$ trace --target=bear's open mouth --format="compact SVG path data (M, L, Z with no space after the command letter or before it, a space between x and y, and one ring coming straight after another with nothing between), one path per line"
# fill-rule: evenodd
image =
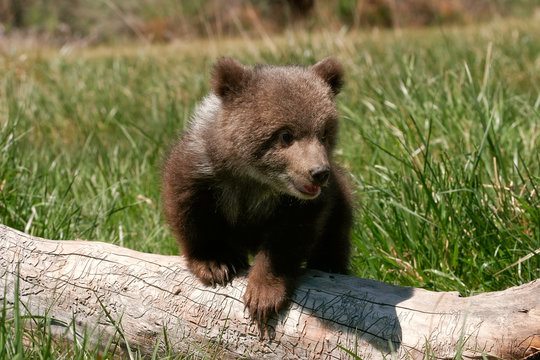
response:
M320 193L321 189L320 186L310 185L301 185L295 184L295 188L303 195L308 197L309 198L313 198L317 197Z
M312 195L315 195L319 193L320 189L320 187L318 186L309 186L305 185L302 190L303 190L302 192Z

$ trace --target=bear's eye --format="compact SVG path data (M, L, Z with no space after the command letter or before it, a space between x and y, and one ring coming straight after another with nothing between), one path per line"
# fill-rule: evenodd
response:
M323 142L323 143L327 141L327 138L328 132L326 129L322 132L321 137L321 142Z
M294 139L293 135L288 130L284 130L280 132L279 139L282 144L282 145L287 146L291 145Z

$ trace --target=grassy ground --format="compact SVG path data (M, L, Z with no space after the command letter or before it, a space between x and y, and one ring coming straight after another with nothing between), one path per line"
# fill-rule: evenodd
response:
M0 175L0 223L46 238L101 240L148 252L177 254L177 245L165 225L160 211L159 170L161 158L183 128L195 104L208 90L209 68L218 55L229 54L246 63L293 63L310 64L329 54L337 55L347 67L347 85L337 100L342 117L341 140L338 156L350 171L358 202L353 237L354 245L353 274L405 286L416 286L434 290L456 290L466 295L505 288L540 278L540 255L519 261L540 247L540 24L531 20L509 21L462 28L439 28L390 32L292 34L255 40L249 38L220 41L199 41L167 46L130 46L72 51L66 47L60 51L42 48L9 50L0 55ZM9 358L22 351L26 357L49 358L44 347L19 349L17 341L22 339L10 324L18 322L3 315L0 330L0 356ZM75 349L58 350L65 357L76 357Z
M313 7L309 6L310 1L288 0L233 0L224 2L212 0L104 0L100 1L84 0L58 0L52 1L32 0L4 1L0 2L0 32L16 35L31 34L48 43L63 44L76 41L88 44L119 44L128 39L149 42L168 42L180 38L237 36L242 33L255 34L274 34L286 29L301 27L313 31L321 28L337 30L343 27L354 29L374 27L394 28L428 26L447 24L467 24L503 16L527 16L534 12L538 5L538 0L452 0L403 0L395 3L384 0L338 0L312 1ZM288 6L292 2L303 6Z

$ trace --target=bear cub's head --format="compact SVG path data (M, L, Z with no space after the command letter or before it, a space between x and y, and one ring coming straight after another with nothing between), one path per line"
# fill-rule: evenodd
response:
M301 199L313 199L320 195L321 187L326 185L331 174L332 159L331 155L336 143L338 116L334 100L343 85L343 66L334 57L328 57L310 67L290 66L263 66L247 67L231 58L221 58L213 68L211 81L214 94L221 100L221 109L216 125L216 137L210 140L211 151L222 168L227 168L236 174L254 180L275 192L288 194Z

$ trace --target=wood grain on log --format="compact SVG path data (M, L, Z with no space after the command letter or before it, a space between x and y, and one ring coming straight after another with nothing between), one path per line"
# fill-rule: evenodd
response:
M340 359L351 358L344 349L349 349L363 359L404 358L424 358L427 351L432 358L453 358L460 347L463 358L480 358L484 355L512 359L540 356L540 280L498 292L487 293L465 298L454 292L434 292L416 288L399 287L376 281L314 271L307 271L297 289L287 310L272 318L265 328L265 337L261 338L261 329L250 320L242 302L242 297L246 284L246 276L238 276L230 285L215 288L203 286L190 274L182 257L147 254L101 242L44 240L0 225L0 280L5 288L0 297L6 296L8 304L14 301L17 270L19 275L19 297L24 309L33 315L47 315L57 321L52 322L52 331L63 332L74 320L76 330L92 329L89 340L95 343L114 335L120 328L127 343L146 354L152 354L157 341L164 350L163 334L166 330L169 348L179 353L218 351L218 358L291 359Z

